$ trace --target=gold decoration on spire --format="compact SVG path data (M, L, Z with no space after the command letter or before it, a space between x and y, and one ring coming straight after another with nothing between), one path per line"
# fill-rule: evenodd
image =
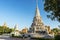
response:
M36 4L38 7L38 0L36 0Z
M4 22L3 26L6 26L6 22Z

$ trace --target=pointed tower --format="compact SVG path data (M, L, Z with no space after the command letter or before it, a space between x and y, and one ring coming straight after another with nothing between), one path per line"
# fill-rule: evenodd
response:
M11 35L18 36L20 35L20 33L18 29L18 25L16 24L14 27L14 31L11 32Z
M7 27L7 25L5 21L3 25L5 27Z
M18 25L16 24L14 28L16 30L18 30Z
M38 6L38 2L37 2L35 14L33 21L33 22L30 29L31 29L32 33L33 32L43 31L44 29L45 28L41 18Z

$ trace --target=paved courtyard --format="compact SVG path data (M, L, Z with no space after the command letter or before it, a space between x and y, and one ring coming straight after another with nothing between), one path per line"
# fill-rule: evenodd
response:
M30 39L26 39L16 38L0 38L0 40L28 40Z
M12 38L9 36L2 35L2 37L0 34L0 40L32 40L28 38L23 39L21 38Z

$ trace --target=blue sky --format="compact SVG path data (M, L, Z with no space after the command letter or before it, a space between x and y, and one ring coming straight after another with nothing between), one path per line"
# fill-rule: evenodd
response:
M31 26L33 19L33 18L35 14L36 4L36 0L0 0L0 25L4 25L3 24L5 21L9 27L12 28L13 28L15 24L18 24L18 26L20 30L26 27L29 28ZM57 27L60 23L56 21L52 21L46 17L47 13L47 12L44 11L44 5L42 4L44 4L43 0L39 0L38 2L38 6L40 11L40 14L42 18L44 24L47 25L51 26L51 28L53 28Z

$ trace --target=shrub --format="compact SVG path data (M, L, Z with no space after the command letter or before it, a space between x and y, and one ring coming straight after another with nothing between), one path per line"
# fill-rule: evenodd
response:
M60 35L56 35L55 38L55 40L60 40Z
M0 35L4 34L2 33L4 32L0 32Z
M11 37L16 38L24 38L21 36L14 36L14 35L13 33Z
M37 40L53 40L55 39L51 39L41 38L30 38L34 40L34 39Z

